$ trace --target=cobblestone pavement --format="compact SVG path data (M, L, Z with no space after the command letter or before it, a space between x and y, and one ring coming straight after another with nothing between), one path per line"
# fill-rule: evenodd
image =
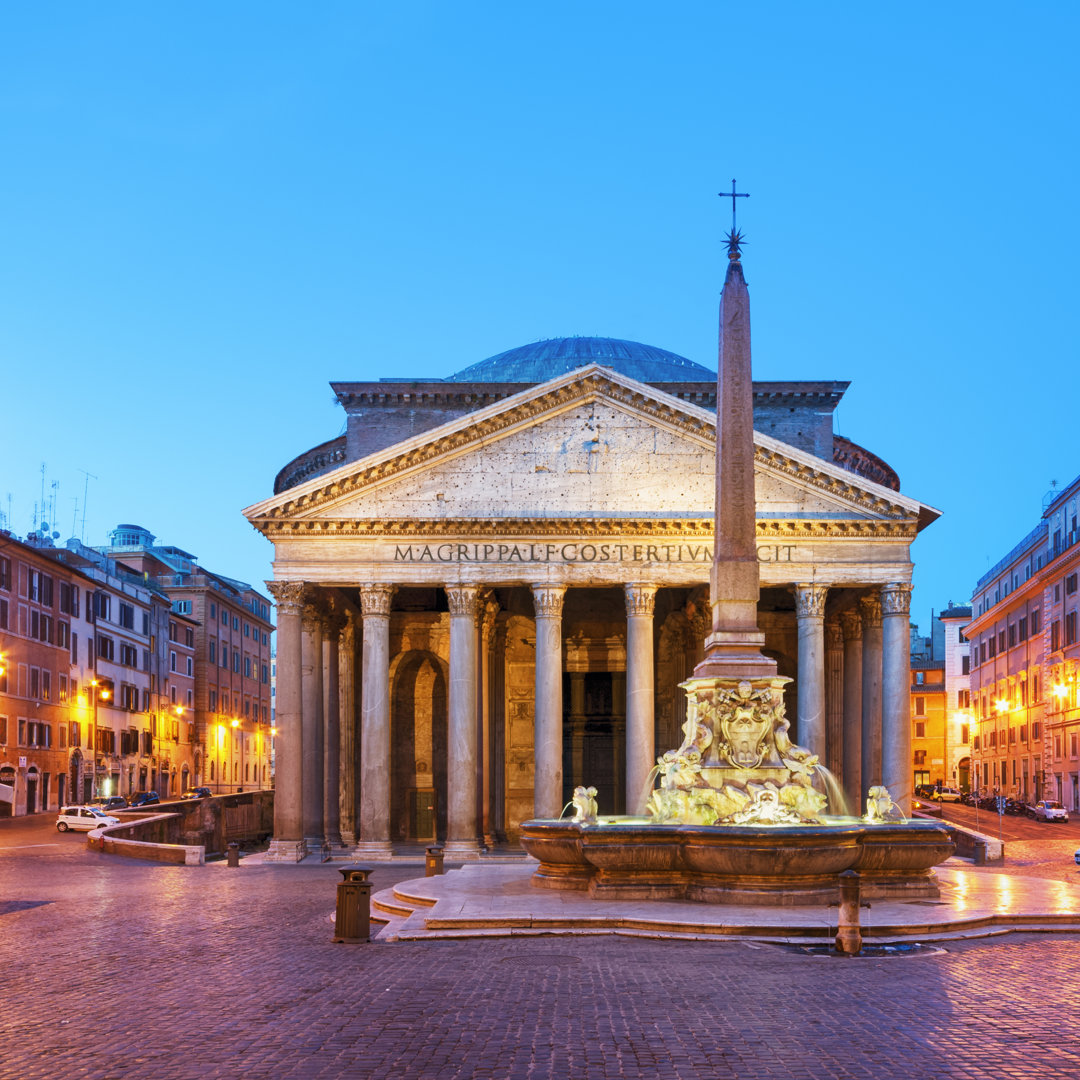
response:
M0 960L3 972L3 1008L0 1012L0 1079L112 1078L481 1078L593 1080L622 1077L693 1078L985 1078L1028 1080L1080 1076L1080 1045L1071 1011L1080 986L1080 937L1066 934L1008 935L951 943L940 954L847 960L764 944L564 937L346 946L329 942L337 872L330 865L165 867L88 853L82 837L0 822ZM418 866L377 868L375 888L422 873Z

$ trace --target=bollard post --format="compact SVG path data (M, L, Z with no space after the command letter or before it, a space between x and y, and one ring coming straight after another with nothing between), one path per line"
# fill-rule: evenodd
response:
M985 840L978 839L974 841L973 856L973 865L978 866L986 865L987 859L987 844Z
M838 953L854 956L860 953L862 944L860 922L861 883L859 875L856 871L846 870L839 875L840 897L838 923L838 930L835 941L835 947Z
M444 854L443 848L436 846L426 848L425 871L425 876L434 876L443 874Z
M234 841L227 844L227 863L228 867L239 867L240 858L239 853L239 844Z
M337 886L337 897L333 943L366 943L370 941L370 904L371 882L367 879L373 868L358 864L340 868L343 880Z

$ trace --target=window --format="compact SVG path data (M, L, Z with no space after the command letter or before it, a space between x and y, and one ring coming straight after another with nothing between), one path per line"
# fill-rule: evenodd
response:
M233 649L233 673L239 673L241 669L240 661L241 659L240 653L238 649Z
M1060 650L1060 620L1054 620L1051 625L1051 652Z
M251 658L245 655L244 660L244 676L250 678L252 674Z
M921 696L916 696L914 700L914 710L916 716L925 716L925 697Z
M239 630L239 619L236 615L232 615L232 629L235 631Z
M228 647L222 642L221 649L221 655L220 666L226 670L228 667Z
M122 627L130 630L134 630L134 606L120 601L119 606L119 622Z
M9 557L0 557L0 589L11 592L11 562Z
M245 637L250 637L250 624L245 621L243 625L243 631Z
M914 753L914 765L924 765L926 762L926 750L916 750Z
M1033 635L1040 631L1041 623L1041 612L1037 609L1030 611L1030 633Z
M168 638L170 642L176 642L178 639L178 630L177 625L174 621L170 620L168 626Z
M216 711L217 707L217 699L218 695L216 689L211 689L209 692L209 708L211 712Z
M130 712L134 712L138 711L139 703L139 698L138 689L131 684L121 683L120 704L123 709Z
M1078 577L1077 573L1073 573L1065 579L1065 591L1068 596L1077 592L1078 581Z
M211 663L216 662L216 641L212 639L208 644L208 658Z
M193 658L189 656L186 659L186 673L189 677L193 675Z
M961 675L970 675L970 656L965 654L961 658Z
M120 662L123 666L135 668L138 666L138 649L134 646L126 642L121 642L120 647Z
M99 620L110 620L111 606L111 597L106 593L99 591L95 591L93 595L93 613L95 618Z
M261 667L261 682L265 685L268 681L268 666L264 663Z
M915 722L915 738L925 738L925 722L921 721Z
M1033 741L1040 739L1040 723L1036 721L1031 724L1031 736Z
M998 651L1003 653L1006 649L1006 633L1003 628L998 635Z
M1077 616L1075 611L1066 614L1065 619L1065 645L1068 646L1076 643L1077 639Z
M1021 642L1026 641L1028 637L1028 620L1026 616L1019 618L1017 626L1018 637Z
M170 671L174 672L177 671L177 655L175 651L170 650L169 659Z
M179 614L189 615L191 612L191 600L178 600L173 602L173 610Z
M915 679L917 685L923 685L925 682L925 673L922 671L917 671Z
M114 660L114 642L112 638L105 635L98 635L97 642L97 654L99 658L110 661Z
M1015 623L1008 625L1008 644L1009 648L1015 647L1017 643L1017 625Z
M211 602L209 606L209 612L211 618L216 618L217 614L217 608L215 603Z
M1070 739L1070 756L1076 758L1080 752L1080 736L1076 733L1071 733L1069 737Z
M969 724L961 724L961 743L965 745L969 743Z
M194 631L190 626L185 629L185 645L189 648L194 648Z

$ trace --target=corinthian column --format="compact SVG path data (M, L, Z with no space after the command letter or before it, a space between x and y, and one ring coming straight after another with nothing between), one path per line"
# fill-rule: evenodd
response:
M882 659L882 623L880 602L877 596L865 596L860 599L863 626L862 673L862 718L861 785L863 790L881 783Z
M863 663L862 621L857 611L849 610L842 613L840 617L844 641L843 672L843 758L842 769L843 785L850 811L857 814L861 811L862 789L861 779L862 731L862 685Z
M474 857L478 855L476 806L477 802L477 608L479 590L478 586L447 586L445 590L450 612L450 638L448 724L448 806L446 856L453 858Z
M303 584L288 582L270 582L266 585L276 601L277 627L277 656L275 710L275 763L274 834L266 859L273 862L295 862L304 857L302 805L301 652L301 615L303 603Z
M565 586L532 585L536 627L534 745L535 768L534 791L534 817L539 818L558 818L562 805L562 612Z
M384 585L362 585L360 589L362 620L362 684L360 837L356 849L357 854L373 858L391 854L390 833L390 758L389 636L392 587Z
M843 639L840 624L836 619L831 619L825 623L825 659L826 743L827 753L826 766L837 778L842 774L843 748ZM840 811L838 806L833 812Z
M339 662L340 636L344 621L343 615L337 607L325 620L322 652L324 733L323 813L325 839L333 846L341 846L340 798L340 731L341 727L340 710Z
M819 757L824 764L826 757L825 679L824 664L824 611L827 593L827 587L809 583L795 585L795 595L798 626L798 727L797 742Z
M882 738L882 778L894 801L910 816L913 780L910 714L910 602L911 585L906 583L890 583L881 589L881 602L883 617Z
M324 839L323 794L324 789L323 670L322 641L323 637L323 612L320 606L310 602L304 608L302 619L302 662L303 758L303 823L305 842L308 847L321 847Z
M657 587L651 584L626 584L624 588L627 619L627 644L626 659L627 679L626 702L626 813L633 815L643 814L648 778L655 761L654 654L654 629L653 620Z
M340 771L339 810L342 842L350 847L356 843L356 741L355 659L356 637L355 616L350 612L340 635L339 652Z

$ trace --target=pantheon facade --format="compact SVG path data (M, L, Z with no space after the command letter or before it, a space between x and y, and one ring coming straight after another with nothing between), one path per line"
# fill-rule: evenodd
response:
M278 604L276 806L271 858L290 860L327 843L376 859L402 846L443 841L448 856L463 858L515 840L522 820L557 816L578 784L596 786L601 813L633 813L641 807L657 755L681 742L685 712L682 684L702 656L708 625L714 506L716 375L662 348L606 338L567 338L532 343L491 358L442 380L389 379L332 385L347 416L346 434L297 457L277 475L273 495L244 513L275 546L273 594ZM899 492L898 477L881 458L833 433L833 413L847 382L754 382L756 524L761 583L759 626L787 684L786 706L795 740L817 752L856 804L881 776L883 743L893 759L908 745L910 544L938 512Z

